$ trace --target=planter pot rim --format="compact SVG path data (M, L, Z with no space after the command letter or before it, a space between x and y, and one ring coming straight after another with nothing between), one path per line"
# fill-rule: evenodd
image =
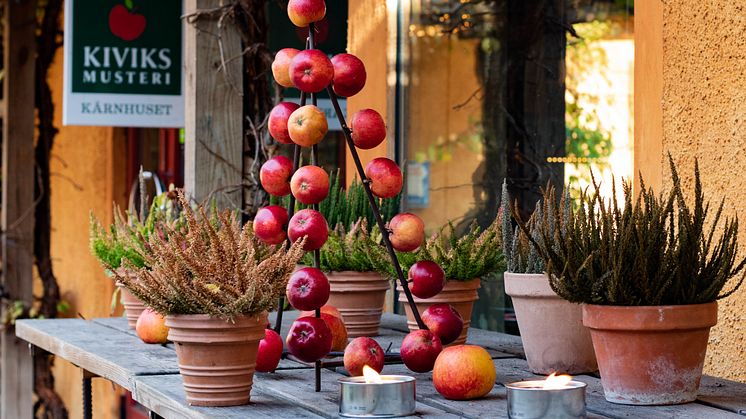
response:
M583 304L583 324L591 329L628 331L635 330L680 330L709 328L717 324L717 302L696 304L649 306L620 306Z
M506 294L514 298L538 298L561 299L554 291L551 287L548 276L545 273L539 274L518 273L504 272L504 286Z

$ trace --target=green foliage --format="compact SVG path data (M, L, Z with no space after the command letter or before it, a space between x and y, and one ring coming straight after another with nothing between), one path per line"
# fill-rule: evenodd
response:
M319 204L319 210L324 216L330 228L328 240L320 250L321 269L328 272L354 271L359 272L368 272L374 270L372 255L380 255L373 250L380 245L381 236L363 185L356 177L346 190L343 187L343 180L338 171L331 175L329 196ZM399 212L400 194L390 199L376 199L383 222L387 223ZM302 264L313 267L313 254L309 253L304 256ZM289 201L286 196L284 199L276 199L271 203L288 207ZM381 261L390 263L388 255ZM295 210L307 207L299 204Z
M738 259L738 219L722 216L723 200L712 218L709 202L705 202L698 166L695 162L693 208L687 203L675 165L669 155L673 187L667 195L657 195L641 181L640 194L635 199L630 183L623 183L625 202L620 206L614 193L609 201L601 197L599 186L593 179L593 191L582 194L578 209L570 209L568 194L557 202L554 189L544 191L543 214L553 214L539 223L540 241L534 241L544 258L552 287L560 296L572 302L608 305L637 306L672 305L707 303L728 296L743 283L745 259ZM723 292L726 283L735 276L741 276L730 290ZM559 229L551 224L560 222Z
M450 280L465 281L485 277L492 273L504 270L505 266L505 260L502 250L502 239L500 221L496 218L487 229L482 230L476 222L472 224L468 232L462 236L458 235L453 224L449 223L438 232L426 240L425 244L415 253L408 253L396 252L403 271L407 272L414 263L420 260L430 260L436 262L445 272L446 278ZM370 258L377 270L390 278L396 278L396 273L389 259L385 248L379 246L372 249L373 253Z
M158 196L154 199L147 217L143 220L128 211L124 213L115 204L113 209L114 221L107 229L91 212L89 224L89 243L91 252L101 264L109 269L118 269L126 258L135 267L140 268L145 267L145 260L143 256L144 247L150 235L155 232L157 223L172 222L176 223L180 213L178 206L172 199L172 193L167 192Z
M374 270L374 265L370 258L372 253L371 249L380 246L381 234L376 226L370 232L365 218L360 218L348 231L340 221L334 229L329 232L329 236L320 253L320 268L327 272L340 272L344 271L367 272ZM313 253L307 253L304 257L302 263L308 266L313 266Z
M328 197L320 203L319 210L325 217L329 225L334 228L341 224L345 230L352 230L362 217L365 220L369 232L377 225L363 185L356 177L346 190L342 186L343 181L338 171L331 175L330 189ZM401 193L390 199L376 199L384 223L388 223L399 211Z

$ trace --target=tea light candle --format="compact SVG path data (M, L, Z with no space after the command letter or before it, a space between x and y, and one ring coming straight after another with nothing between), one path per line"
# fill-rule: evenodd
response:
M363 369L364 376L352 377L347 377L339 379L341 387L339 414L343 417L375 417L379 418L405 416L414 414L416 409L416 381L414 377L399 375L381 375L366 365Z
M509 418L532 419L545 418L564 419L586 418L586 410L585 392L587 384L572 380L572 376L566 375L557 376L553 374L545 380L524 381L506 384L507 391L508 413Z

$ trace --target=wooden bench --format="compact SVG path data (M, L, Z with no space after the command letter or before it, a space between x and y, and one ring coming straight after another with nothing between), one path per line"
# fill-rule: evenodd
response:
M83 372L84 388L89 387L91 378L100 377L111 381L130 391L134 399L150 410L152 418L300 418L337 417L339 390L337 379L343 376L343 369L324 369L322 376L322 392L314 392L314 371L302 364L289 360L283 360L278 371L271 374L256 373L250 405L225 408L202 408L189 406L185 399L173 345L148 345L141 342L127 324L124 318L86 319L18 320L15 333L34 347L41 348L78 366ZM491 353L497 372L497 384L488 396L480 400L460 402L446 400L435 391L429 374L414 374L401 365L386 365L384 373L415 375L417 379L417 416L431 418L507 418L505 383L537 377L528 370L519 337L471 328L467 342L485 347ZM612 404L604 399L600 381L597 376L583 375L575 378L588 384L587 405L590 418L746 418L746 384L704 376L699 399L687 405L643 407ZM376 338L383 347L397 351L407 330L404 316L385 314L382 320L381 335ZM296 314L292 312L285 315L283 331L287 331ZM90 416L90 404L86 412Z

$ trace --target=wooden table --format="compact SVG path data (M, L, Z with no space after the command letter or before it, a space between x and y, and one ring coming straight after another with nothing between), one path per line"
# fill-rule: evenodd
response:
M191 407L186 403L173 345L146 345L139 340L123 318L103 318L89 321L79 319L19 320L16 325L17 336L40 348L67 360L81 368L84 387L90 389L90 378L99 377L112 381L130 391L135 399L151 411L151 417L178 418L300 418L337 417L339 390L337 379L343 376L341 370L323 370L321 393L314 392L314 371L290 360L282 360L279 371L271 374L256 373L249 406L223 408L205 408ZM417 416L431 418L507 418L505 383L537 377L528 371L519 337L471 328L467 342L485 347L492 355L497 374L497 384L488 396L477 401L459 402L446 400L435 391L429 374L413 374L402 365L386 365L384 373L415 375L417 379ZM605 401L599 377L584 375L575 378L588 384L587 405L590 418L689 418L693 419L742 418L746 417L746 384L705 376L702 381L699 398L695 403L673 406L642 407L618 405ZM385 314L382 321L381 336L376 338L382 346L397 350L406 331L404 316ZM283 330L287 331L296 313L286 313ZM85 399L90 403L90 394Z

